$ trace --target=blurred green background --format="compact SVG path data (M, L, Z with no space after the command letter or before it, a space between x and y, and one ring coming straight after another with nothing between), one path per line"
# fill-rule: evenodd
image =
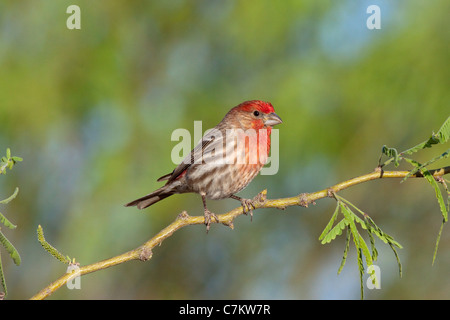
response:
M170 140L173 129L185 128L192 132L194 120L203 120L203 131L216 125L230 108L247 99L269 100L284 122L280 127L280 170L275 176L259 176L239 195L250 198L267 187L269 198L285 197L320 190L336 183L374 170L383 144L404 150L428 138L449 116L450 54L449 1L353 1L218 1L4 1L0 2L0 149L3 156L7 147L25 160L0 179L0 198L6 198L19 186L19 197L0 210L19 227L14 230L2 230L21 253L22 264L17 268L3 250L2 257L10 299L27 299L64 273L66 268L42 249L36 238L37 225L42 224L47 241L83 265L109 258L139 246L175 219L183 209L193 216L203 214L200 196L193 194L174 196L143 211L122 205L159 187L156 179L174 169L170 151L178 143ZM337 276L345 242L344 236L325 246L317 240L334 209L334 200L323 199L307 209L292 207L285 210L256 210L252 223L245 215L236 219L234 230L215 224L207 235L204 226L191 226L180 230L154 250L153 258L147 262L131 262L82 277L80 290L59 289L49 299L360 299L360 291L355 249L351 248L345 269ZM365 290L367 299L450 299L450 232L444 228L436 264L430 266L441 217L433 189L426 182L412 179L401 185L398 180L373 181L347 190L341 194L370 214L380 227L405 246L399 253L403 266L403 278L399 278L395 257L388 246L378 240L381 290ZM68 30L66 8L73 3L81 7L81 30ZM366 8L373 3L381 7L381 30L368 30ZM210 209L221 214L239 205L235 200L209 201ZM419 162L441 153L438 146L418 157ZM448 159L435 166L449 165Z

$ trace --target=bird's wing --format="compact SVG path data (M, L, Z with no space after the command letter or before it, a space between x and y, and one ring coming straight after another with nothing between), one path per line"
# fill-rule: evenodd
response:
M157 181L169 180L170 181L176 180L181 175L192 165L205 163L211 156L213 150L218 150L219 146L222 149L223 145L224 138L220 130L212 129L204 135L202 139L190 153L190 154L186 156L180 164L176 167L172 173L160 177Z

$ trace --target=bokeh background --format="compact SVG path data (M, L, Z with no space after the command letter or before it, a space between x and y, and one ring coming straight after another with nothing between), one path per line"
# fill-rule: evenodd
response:
M144 211L122 206L162 185L155 180L174 169L170 151L178 143L170 140L173 129L185 128L192 132L194 120L202 120L204 130L217 124L230 108L247 99L270 100L284 123L279 126L280 168L275 176L259 176L239 195L250 198L267 187L269 198L286 197L321 189L375 169L383 144L404 150L428 138L448 117L450 108L449 23L450 1L359 0L325 1L215 1L59 1L0 1L0 149L3 156L7 147L25 160L0 179L0 198L6 198L19 186L19 197L0 210L19 227L14 230L1 229L22 255L22 264L17 268L3 250L2 254L9 299L27 299L64 273L67 268L45 252L37 241L36 228L41 223L48 242L83 265L109 258L139 246L175 219L183 209L192 215L202 215L201 197L194 194L174 196ZM215 224L207 235L203 225L183 228L155 249L151 261L127 263L82 277L80 290L59 289L49 299L360 299L360 286L355 251L352 247L344 270L337 275L344 247L344 236L325 246L317 240L335 208L333 199L323 199L307 209L294 206L283 211L266 209L256 211L252 221L243 215L235 220L235 230ZM367 299L450 299L450 232L445 227L435 266L430 265L441 216L433 190L426 182L412 179L402 184L397 180L378 180L351 188L340 194L368 212L377 224L405 247L398 251L403 264L403 278L399 278L395 257L388 246L377 240L381 273L381 290L365 290ZM73 3L81 7L81 30L68 30L66 8ZM374 4L381 8L381 30L368 30L366 7ZM209 201L210 208L219 214L239 205L235 200ZM449 147L438 146L417 156L418 161L429 159ZM435 164L441 166L450 164L448 159Z

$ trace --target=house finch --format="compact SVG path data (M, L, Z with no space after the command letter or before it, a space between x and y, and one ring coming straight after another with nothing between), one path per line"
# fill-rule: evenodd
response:
M232 198L240 201L245 213L251 212L252 200L240 198L234 194L245 188L259 172L266 162L270 149L270 137L272 126L283 122L275 112L271 103L257 100L244 102L231 109L217 126L206 133L198 144L184 160L169 174L163 176L156 181L168 180L164 186L149 194L127 204L125 206L135 206L139 209L145 208L161 200L174 194L187 193L191 192L201 194L204 208L205 223L208 231L210 226L212 217L219 223L217 216L208 210L206 204L206 199L217 199Z

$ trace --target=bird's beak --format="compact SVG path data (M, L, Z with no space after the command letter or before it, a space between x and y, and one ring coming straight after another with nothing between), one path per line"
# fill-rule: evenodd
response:
M275 113L270 113L264 117L264 125L267 126L273 126L282 123L282 121L280 117Z

